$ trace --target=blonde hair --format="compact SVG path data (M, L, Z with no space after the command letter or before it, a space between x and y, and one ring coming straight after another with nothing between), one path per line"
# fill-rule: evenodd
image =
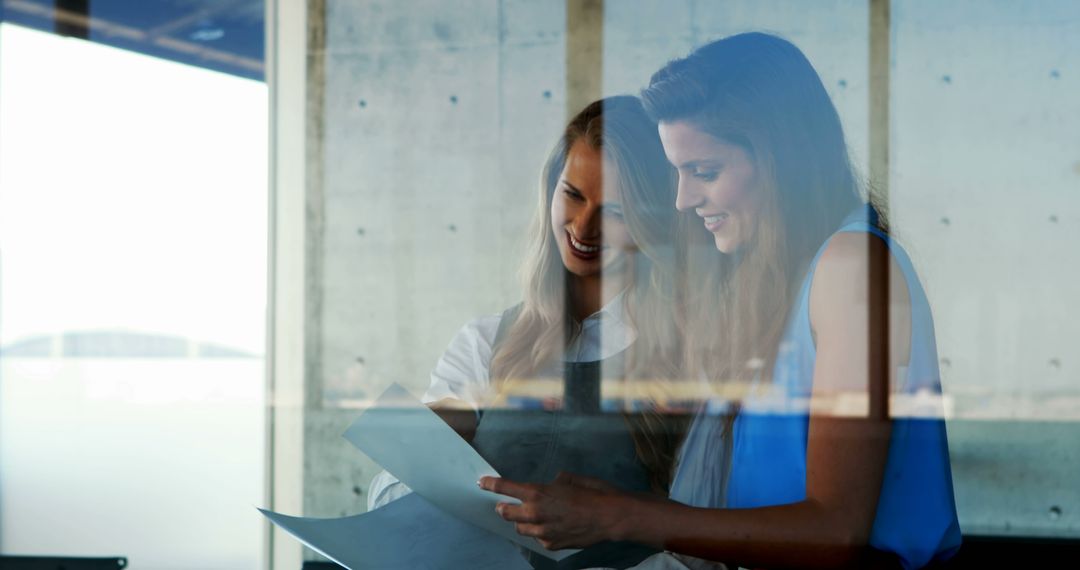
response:
M625 382L648 382L650 388L662 390L663 380L675 378L681 369L681 342L675 312L678 307L675 274L681 260L676 238L680 219L674 208L674 171L667 162L655 127L636 98L624 95L592 102L572 119L547 159L543 173L530 246L523 266L524 298L519 315L494 353L490 374L498 391L508 382L532 378L560 359L567 343L578 331L568 303L569 274L563 264L549 218L552 199L570 148L580 140L603 153L604 159L615 166L627 229L637 247L626 267L631 279L623 300L625 312L637 332L637 340L626 353ZM639 457L652 476L654 488L667 489L676 447L684 426L672 424L647 406L638 413L627 415Z

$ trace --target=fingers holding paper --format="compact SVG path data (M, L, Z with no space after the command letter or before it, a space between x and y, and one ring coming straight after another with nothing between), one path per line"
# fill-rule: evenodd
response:
M495 509L503 519L514 523L518 534L535 538L547 549L582 548L607 540L620 540L618 524L623 519L633 499L601 481L570 474L561 474L552 484L529 484L496 477L484 477L479 482L482 489L519 499L522 504L499 503Z

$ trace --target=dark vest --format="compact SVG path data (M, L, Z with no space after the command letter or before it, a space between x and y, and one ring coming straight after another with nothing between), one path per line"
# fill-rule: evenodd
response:
M622 354L601 361L564 363L563 401L559 410L527 409L491 409L483 411L471 445L505 478L521 482L550 483L561 470L602 479L625 491L651 491L648 473L636 454L634 443L626 422L620 413L601 411L601 382L604 377L614 378L622 374ZM587 548L557 563L534 553L528 553L530 563L538 570L567 570L596 567L629 568L658 551L639 544L628 542L604 542ZM520 304L503 313L493 346L493 354L497 351L506 333L521 311Z

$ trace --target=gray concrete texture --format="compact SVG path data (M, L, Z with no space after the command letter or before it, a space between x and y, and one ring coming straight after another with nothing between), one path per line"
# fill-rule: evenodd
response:
M315 387L306 436L305 513L316 517L362 512L368 481L378 470L339 437L357 411L349 407L398 381L420 395L435 361L457 329L474 316L500 311L521 299L515 274L536 200L539 169L566 118L566 2L495 0L398 2L327 2L324 60L322 189L321 267L312 282L319 297ZM893 1L889 200L897 234L919 267L935 310L945 388L957 396L955 414L976 418L1073 416L1078 392L1075 352L1079 298L1073 293L1080 261L1080 138L1079 5L1052 1L1031 9L1008 2ZM746 30L770 30L795 41L815 64L843 119L854 162L865 173L868 154L868 2L861 0L800 1L606 0L603 23L603 93L636 93L661 64L708 40ZM1075 422L952 421L950 433L961 522L966 531L1080 536L1079 432Z

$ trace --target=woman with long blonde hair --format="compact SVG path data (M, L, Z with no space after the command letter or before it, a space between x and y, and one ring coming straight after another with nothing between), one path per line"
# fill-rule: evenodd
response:
M681 258L675 242L677 216L669 206L674 197L674 172L666 161L655 127L637 98L619 95L592 103L570 121L545 165L530 247L523 264L524 302L499 314L476 319L463 327L435 367L425 399L504 476L537 484L572 478L579 482L602 482L625 491L667 496L682 422L663 414L652 403L659 389L680 371L681 348L674 312L676 292L674 275ZM560 563L559 568L628 567L656 551L636 544L609 543L590 547ZM373 484L368 505L373 509L408 491L382 473ZM547 562L534 556L534 565Z
M501 515L550 548L582 546L605 540L632 540L698 559L656 558L653 567L685 568L706 560L757 568L917 568L952 556L960 542L941 407L920 405L942 394L930 307L910 259L889 233L882 207L864 198L851 165L839 117L816 71L798 48L777 36L750 32L712 42L656 72L641 98L657 123L665 153L679 174L675 207L698 220L698 231L715 243L712 254L687 263L702 270L686 299L687 366L721 396L702 408L685 440L669 501L646 500L617 491L564 483L540 485L484 477L483 488L522 499L521 505L499 504ZM734 421L710 421L716 412L727 414Z

